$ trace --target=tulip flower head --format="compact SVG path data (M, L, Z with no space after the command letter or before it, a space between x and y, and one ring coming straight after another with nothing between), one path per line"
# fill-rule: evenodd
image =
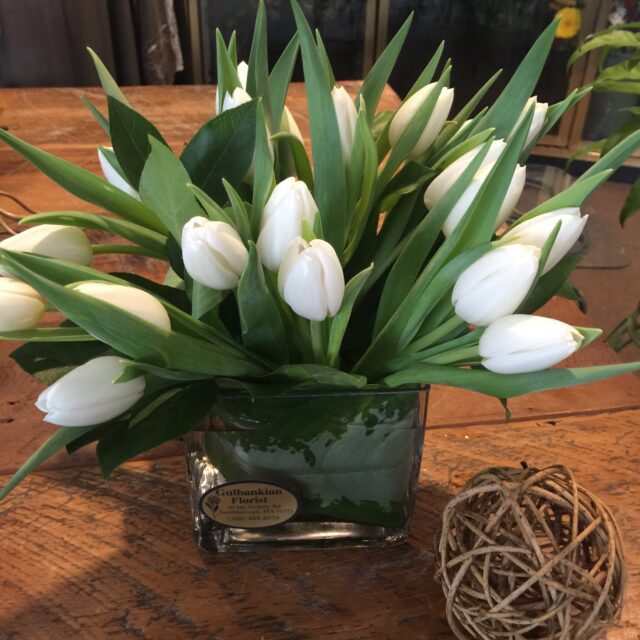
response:
M171 328L170 320L167 312L163 305L151 294L135 287L104 282L84 282L73 286L73 290L111 304L153 325L163 331L169 332Z
M409 154L410 158L415 159L424 153L436 139L446 121L452 106L454 95L454 89L443 87L440 91L436 104L415 146ZM436 83L431 83L421 88L412 95L399 107L392 120L389 129L389 141L392 147L396 145L401 135L415 116L420 107L436 87Z
M236 87L232 94L226 93L223 99L221 113L251 101L251 97L246 90L240 87Z
M37 291L27 284L11 277L0 277L0 332L7 332L36 328L47 308L44 300Z
M524 243L542 248L559 221L561 225L542 273L546 273L551 269L566 255L576 242L582 233L588 219L588 215L581 217L579 207L560 209L533 217L513 227L503 235L501 239L508 242Z
M98 147L98 156L101 169L105 178L110 184L131 196L139 200L140 200L139 194L117 170L112 165L107 158L102 148ZM108 150L113 150L109 146Z
M341 264L333 247L325 241L316 239L308 243L302 238L295 238L287 248L278 275L278 287L282 297L297 315L316 322L336 315L342 303L345 285Z
M87 266L91 261L93 255L90 243L87 237L78 227L45 224L32 227L14 236L8 238L0 242L0 248L18 252L39 254L47 257L64 260ZM5 271L0 267L0 275L6 275Z
M228 223L217 221L211 221L204 217L198 216L189 220L183 228L182 237L182 255L185 267L190 276L197 282L217 290L229 290L236 288L248 261L248 252L239 235Z
M338 126L343 160L346 164L349 158L354 139L357 120L357 112L353 101L344 87L340 87L334 86L331 92L332 99L336 115Z
M312 228L318 208L305 182L290 177L276 185L264 208L261 223L261 231L257 242L257 246L261 260L265 267L271 271L276 272L279 268L287 248L294 239L303 234L303 220L307 221Z
M538 138L544 126L548 108L548 103L542 103L537 101L537 97L533 95L527 102L514 127L514 131L516 130L533 105L534 109L533 117L524 146L525 149Z
M517 314L505 316L495 321L487 327L479 341L479 351L484 367L496 373L506 374L527 373L549 368L563 360L579 349L583 341L583 336L572 326L557 320L543 317Z
M36 402L36 407L46 414L44 420L53 424L69 427L89 426L102 423L117 417L132 407L143 396L145 385L144 375L121 383L113 383L126 369L118 356L104 356L93 359L69 372L43 391Z
M443 232L447 237L451 235L469 209L492 169L495 163L491 163L480 168L473 178L470 184L453 207L443 225ZM514 172L505 197L496 217L495 229L501 226L515 208L524 188L526 177L526 168L522 166L517 166Z
M246 90L247 84L248 74L249 68L247 62L243 60L237 65L237 74L241 84L242 88Z
M486 326L501 317L515 312L525 299L535 279L538 270L540 251L537 247L515 244L494 248L473 263L459 276L452 293L452 301L457 315L468 323L481 326Z
M288 107L284 105L281 121L280 129L290 133L303 143L304 143L304 139L297 123Z

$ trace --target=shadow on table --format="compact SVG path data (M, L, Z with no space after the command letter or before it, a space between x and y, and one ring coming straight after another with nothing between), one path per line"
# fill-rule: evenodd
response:
M199 552L192 539L182 460L168 459L122 468L106 483L93 468L58 470L35 476L14 499L14 509L9 508L9 526L14 511L28 509L35 518L30 530L38 527L40 534L15 541L16 549L31 553L20 575L6 576L3 590L17 594L13 601L30 603L0 616L0 636L13 639L97 637L122 638L274 639L299 640L324 637L373 640L398 638L427 640L449 638L440 586L434 580L433 547L443 508L451 497L441 486L428 484L420 489L409 543L394 548L264 552L222 555Z

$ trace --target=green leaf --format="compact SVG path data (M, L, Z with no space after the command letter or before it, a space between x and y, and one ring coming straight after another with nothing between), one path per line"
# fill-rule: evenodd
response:
M374 329L374 336L387 323L406 297L413 286L425 260L434 246L446 219L462 195L471 183L473 177L477 172L488 152L491 143L487 141L437 204L419 223L402 249L388 277L379 302ZM435 270L435 262L429 268Z
M326 48L319 29L315 29L315 37L318 51L328 84L330 91L336 84L334 74Z
M119 163L126 176L128 181L134 188L138 189L141 174L151 150L149 138L154 138L166 146L166 143L156 127L140 114L118 100L108 96L110 130L113 148Z
M187 186L190 181L190 177L183 165L170 149L163 144L150 137L149 142L151 150L144 166L140 179L140 195L144 203L154 210L178 243L181 243L182 230L184 225L192 218L201 214L201 210L195 195Z
M238 353L231 355L224 349L210 342L174 332L168 333L113 305L62 286L48 279L48 269L44 269L44 274L38 273L39 263L36 256L0 250L1 263L13 274L32 286L70 320L113 348L131 357L163 367L213 375L238 376L255 375L261 373L261 368Z
M506 138L510 134L534 89L537 83L555 37L558 20L554 20L543 32L538 38L517 69L500 95L492 105L479 126L483 129L494 128L496 138Z
M268 61L267 34L267 22L264 1L260 0L255 20L253 37L248 65L249 69L246 89L250 96L262 98L267 121L272 127L277 128L280 122L271 122L271 106Z
M235 227L234 221L221 206L218 205L212 198L199 188L190 183L186 186L190 189L195 196L207 217L211 220L224 222ZM222 182L224 188L225 184L231 186L223 177Z
M216 29L216 49L217 71L217 91L216 98L218 102L216 112L221 115L224 98L228 92L231 96L236 88L241 87L241 83L237 71L237 64L235 48L235 31L230 40L229 51L225 45L223 37L219 29Z
M369 123L373 122L374 117L381 95L395 65L405 41L413 19L413 11L398 30L370 70L363 82L356 99L356 107L360 108L360 99L362 98L366 106L366 113Z
M357 274L347 283L341 307L338 312L331 321L328 344L328 360L330 365L336 367L339 365L339 354L343 339L355 304L361 292L364 285L371 274L373 265Z
M98 122L106 134L110 137L109 123L106 117L85 97L81 96L81 100L89 110Z
M205 124L188 144L181 155L181 160L191 177L191 181L216 201L224 203L225 191L222 182L222 177L237 188L249 170L255 147L256 113L257 101L253 100L221 114Z
M273 160L272 151L269 146L267 125L266 125L263 105L259 100L256 116L256 123L253 188L253 197L250 224L253 235L256 239L259 232L261 219L264 207L270 194L274 179Z
M269 88L271 99L271 117L274 130L279 128L284 108L285 101L292 76L298 53L299 45L297 34L294 34L276 63L269 77Z
M316 364L292 364L282 366L261 379L266 382L279 381L287 382L306 383L312 386L347 387L361 388L367 384L367 379L363 376L351 374L328 366Z
M547 273L540 277L533 290L528 296L522 308L518 313L530 314L540 308L555 295L557 295L565 281L573 271L581 259L575 256L566 256Z
M165 253L166 236L151 230L145 227L128 221L97 214L75 211L50 211L27 216L21 220L19 224L52 224L68 226L74 226L89 229L101 230L117 234L133 242L138 245L149 249L161 255Z
M191 292L192 310L192 316L196 319L201 319L210 311L218 306L226 296L228 292L215 290L210 288L195 281L193 281Z
M239 281L237 293L238 308L241 323L243 342L246 348L256 352L275 362L281 363L288 361L287 338L278 307L266 283L264 272L255 244L251 242L249 249L249 261Z
M125 105L129 105L129 103L114 79L104 64L96 53L91 48L87 47L87 50L92 58L98 74L101 85L106 95L111 97L119 101Z
M215 401L216 387L212 381L193 383L178 391L167 400L155 408L141 419L128 425L124 428L114 430L99 440L96 453L103 476L108 477L119 465L136 455L171 440L181 437L190 431L205 418Z
M442 41L434 54L410 89L405 97L405 101L420 89L430 83L434 75L441 58L444 48L446 42Z
M517 374L499 374L484 370L466 369L445 366L429 365L415 365L385 378L383 383L391 387L397 387L409 384L440 384L459 387L499 398L510 398L534 392L568 387L609 378L640 370L640 362L571 369L550 369L538 372Z
M110 148L99 146L98 148L104 157L111 166L125 182L127 182L127 178L113 150Z
M229 199L234 220L233 225L238 232L246 245L252 238L252 234L247 209L238 192L227 181L223 179L223 184Z
M617 30L606 33L597 34L589 39L572 53L567 64L567 68L571 67L576 61L591 51L605 47L611 47L616 48L623 47L640 48L640 40L637 35L630 31L621 30Z
M620 214L620 222L621 226L624 226L626 221L635 213L640 209L640 178L637 178L634 182L626 199Z
M302 53L309 112L315 178L314 183L314 197L318 206L326 239L334 248L340 258L344 247L347 214L346 207L347 201L345 167L341 160L341 146L337 120L321 57L308 24L298 4L294 0L292 4L298 31Z
M298 178L306 183L313 194L314 186L313 174L308 156L304 144L294 135L288 132L280 132L270 137L274 141L281 141L287 144L292 154L296 172Z
M33 453L0 491L0 500L4 499L25 477L58 451L66 447L70 443L95 427L64 427L59 429L42 445Z
M27 330L4 332L0 332L0 339L7 340L37 342L80 342L95 341L95 338L83 330L76 327L53 327L51 328L39 328Z
M18 152L38 169L75 196L119 215L124 218L137 223L161 233L166 232L165 228L150 209L134 198L87 170L77 166L25 142L13 136L4 129L0 128L0 139Z

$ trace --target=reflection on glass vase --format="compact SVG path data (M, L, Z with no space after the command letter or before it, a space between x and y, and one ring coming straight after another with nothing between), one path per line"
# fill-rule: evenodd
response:
M314 392L255 398L242 394L220 395L208 418L185 438L190 498L196 542L203 550L242 551L263 548L303 548L357 546L386 546L403 542L407 538L415 500L423 445L428 388L407 390L361 390L353 392Z

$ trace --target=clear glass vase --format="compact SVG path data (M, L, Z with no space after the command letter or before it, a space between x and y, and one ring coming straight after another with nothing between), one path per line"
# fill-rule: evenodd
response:
M395 545L407 538L415 500L423 445L428 388L404 390L301 393L255 398L242 394L220 395L206 421L185 437L189 488L196 542L203 550L242 551L264 548L298 548Z

